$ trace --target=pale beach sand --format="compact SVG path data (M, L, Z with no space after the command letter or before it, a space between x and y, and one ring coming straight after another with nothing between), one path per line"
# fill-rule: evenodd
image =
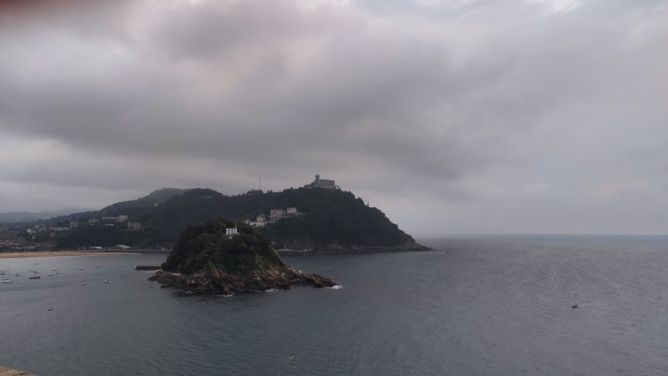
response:
M89 251L42 251L38 252L0 252L0 259L15 258L47 257L75 256L99 256L120 255L129 254L126 252L111 252Z
M0 376L30 376L30 374L26 372L16 370L7 368L0 366Z

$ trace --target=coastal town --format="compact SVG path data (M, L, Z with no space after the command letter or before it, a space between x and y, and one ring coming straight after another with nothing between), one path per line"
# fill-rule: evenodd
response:
M129 221L129 215L120 215L118 216L109 216L98 218L92 218L85 222L73 221L51 224L47 221L41 221L37 223L24 223L8 224L0 227L0 251L16 252L43 251L53 250L56 245L55 239L60 234L75 230L83 226L96 226L103 227L108 229L113 228L120 229L131 232L141 231L142 226L140 222ZM127 250L132 248L122 244L111 247L90 246L91 250Z

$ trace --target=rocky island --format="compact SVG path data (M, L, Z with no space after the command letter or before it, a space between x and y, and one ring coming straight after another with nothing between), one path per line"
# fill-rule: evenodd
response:
M249 226L231 221L220 219L201 225L187 228L178 240L173 250L160 270L149 279L156 281L164 287L173 287L188 293L201 294L221 294L226 295L266 291L272 289L288 289L296 285L303 285L321 288L337 286L335 282L316 274L303 272L285 265L272 247L270 240Z

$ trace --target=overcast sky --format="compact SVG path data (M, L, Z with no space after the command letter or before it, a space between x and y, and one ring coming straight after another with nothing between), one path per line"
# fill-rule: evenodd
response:
M260 175L265 189L279 190L309 183L317 172L386 212L391 219L412 234L475 233L668 233L668 2L657 0L199 0L126 0L79 6L73 2L48 11L0 16L0 211L57 209L67 207L92 208L141 196L160 187L207 187L234 195L256 187Z

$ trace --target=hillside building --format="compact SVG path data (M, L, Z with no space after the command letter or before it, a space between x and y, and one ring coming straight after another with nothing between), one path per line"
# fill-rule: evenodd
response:
M284 217L286 213L287 212L283 209L271 209L270 212L270 221L277 221Z
M267 222L265 214L259 214L254 221L250 219L243 220L245 221L243 222L250 226L256 228L260 228L265 226Z
M114 222L122 223L128 221L129 217L130 216L124 215L118 215L120 216L112 217L114 216L102 217L102 219L103 221Z

